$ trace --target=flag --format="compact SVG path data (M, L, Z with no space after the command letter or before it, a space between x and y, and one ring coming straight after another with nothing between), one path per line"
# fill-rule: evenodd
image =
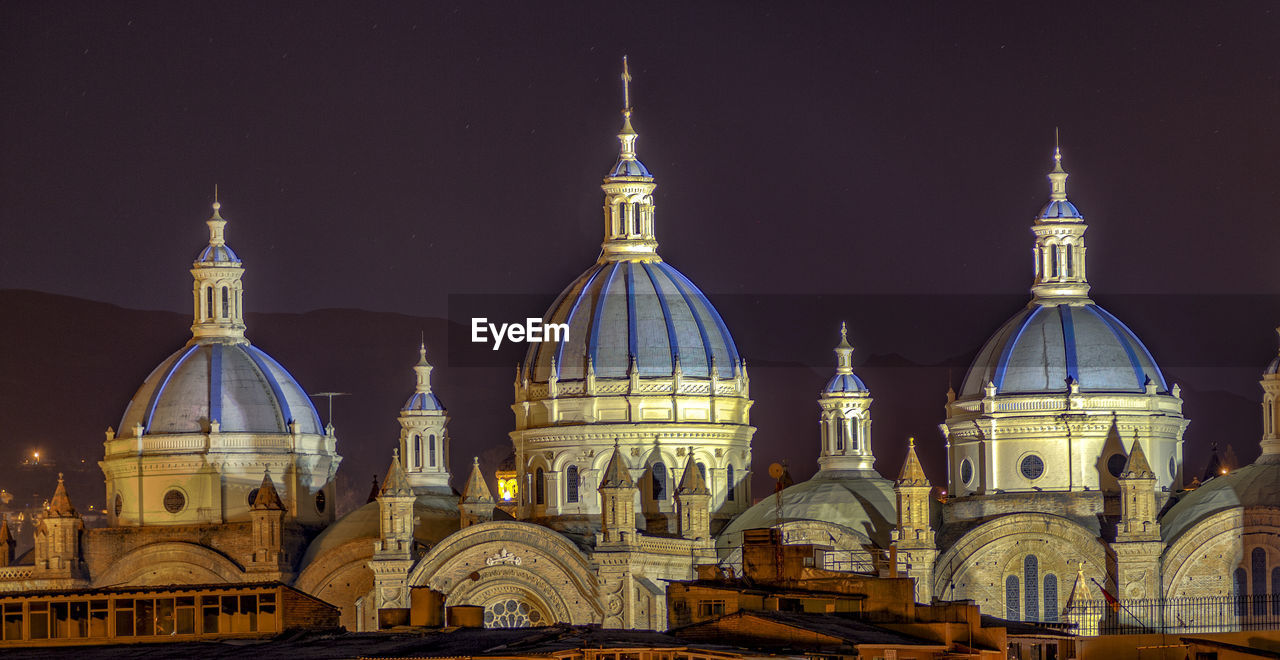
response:
M1120 609L1121 605L1120 601L1113 595L1109 592L1095 579L1092 581L1097 585L1108 605L1113 611L1117 611Z

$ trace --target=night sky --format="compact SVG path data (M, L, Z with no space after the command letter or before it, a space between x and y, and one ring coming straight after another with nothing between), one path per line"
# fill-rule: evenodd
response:
M296 313L335 308L445 318L463 294L518 295L539 310L596 258L602 230L600 181L617 153L620 57L629 55L639 156L655 175L659 251L720 305L745 357L762 365L828 365L837 320L848 319L859 353L951 367L958 384L965 360L1025 298L1031 277L1029 224L1047 195L1055 126L1060 132L1070 196L1089 221L1089 274L1096 298L1137 330L1167 371L1181 376L1228 367L1245 374L1186 386L1257 398L1256 374L1275 350L1271 328L1279 320L1277 182L1280 178L1280 23L1273 3L601 3L73 3L9 2L0 19L0 289L30 289L140 309L190 313L190 262L207 239L204 221L217 183L232 245L246 264L246 307L255 312ZM815 395L826 366L788 405L801 427L760 430L756 472L775 459L784 434L817 446ZM1273 305L1252 327L1239 327L1203 309ZM407 346L406 365L386 373L407 391L417 331L401 327L385 340ZM945 377L919 394L937 418L918 421L925 430L940 422ZM465 413L499 419L481 444L500 445L512 418L501 408ZM185 339L180 322L169 345L135 365L141 374ZM1217 345L1247 346L1247 356L1218 364ZM894 304L911 309L909 327L893 329ZM932 314L919 308L941 299L960 301ZM494 359L508 369L521 357L517 348ZM299 358L263 345L296 372ZM432 347L441 364L460 347ZM343 389L343 382L303 383L312 389ZM1210 357L1171 365L1163 355ZM1256 437L1230 440L1256 453ZM494 396L510 402L505 382Z

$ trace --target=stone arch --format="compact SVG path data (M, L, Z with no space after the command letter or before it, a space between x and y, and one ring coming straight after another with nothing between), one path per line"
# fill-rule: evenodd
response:
M1046 513L1017 513L998 517L980 525L965 534L938 558L934 572L934 594L945 600L974 599L985 612L1005 612L1005 579L1017 565L1017 575L1022 579L1022 558L1031 553L1037 557L1040 575L1055 574L1061 588L1068 588L1081 565L1085 576L1105 584L1107 576L1107 549L1094 532L1067 518ZM1059 596L1058 607L1065 604L1066 596Z
M1169 598L1215 595L1230 595L1232 591L1231 575L1234 569L1248 562L1247 551L1254 547L1263 547L1270 556L1280 552L1280 507L1232 507L1207 516L1181 532L1167 547L1161 562L1164 595Z
M109 568L94 580L94 587L106 586L170 584L196 584L239 583L244 581L244 570L228 557L208 547L186 542L160 542L143 546L129 552L112 562Z
M501 595L520 594L557 621L575 624L599 623L604 617L599 601L597 581L588 559L578 548L554 531L530 523L510 521L493 521L470 526L442 540L411 569L408 581L409 586L427 586L445 595L446 605L471 604L485 606Z
M340 623L350 631L359 630L359 614L355 601L370 592L374 585L374 576L367 563L373 554L374 539L365 537L351 540L318 556L307 565L298 576L294 584L296 588L340 608L341 612Z

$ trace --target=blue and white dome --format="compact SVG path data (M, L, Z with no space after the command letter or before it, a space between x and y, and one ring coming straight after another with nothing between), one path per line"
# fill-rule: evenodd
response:
M226 244L209 245L204 248L195 260L196 263L207 264L239 264L241 261L234 251Z
M1050 200L1042 209L1038 217L1041 219L1051 219L1055 220L1064 219L1078 219L1083 220L1083 217L1074 204L1066 199L1060 200Z
M719 378L733 378L741 357L723 320L701 291L673 267L663 261L612 261L595 264L566 288L544 318L544 323L568 324L568 339L531 344L523 369L532 382L547 382L551 373L551 364L554 357L558 380L584 379L589 356L596 378L627 378L632 356L641 377L672 377L677 358L684 377L709 378L713 360Z
M961 398L981 397L988 382L994 384L998 394L1020 394L1064 392L1068 390L1067 378L1071 378L1084 392L1122 392L1143 393L1149 379L1160 393L1168 392L1166 381L1148 350L1127 326L1098 305L1090 303L1082 305L1059 305L1034 304L1018 313L1001 327L979 352L965 379Z
M290 433L290 423L297 422L299 433L323 434L321 422L307 394L289 373L269 355L248 343L193 342L170 356L151 373L129 403L120 424L121 431L131 429L140 423L148 434L209 433L211 420L218 420L222 433Z
M846 374L836 373L828 382L823 390L824 394L850 393L865 392L869 391L863 382L854 374Z

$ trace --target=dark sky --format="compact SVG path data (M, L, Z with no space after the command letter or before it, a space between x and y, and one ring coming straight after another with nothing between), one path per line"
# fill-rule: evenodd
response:
M595 259L602 229L599 183L617 151L620 56L630 56L639 155L657 177L657 231L662 254L712 296L918 295L1020 296L1030 284L1030 219L1047 197L1054 129L1060 127L1070 195L1089 220L1089 272L1096 294L1178 295L1280 294L1275 268L1280 96L1276 51L1280 28L1274 3L847 3L843 2L415 3L77 3L9 2L0 21L0 288L34 289L143 309L189 312L189 264L203 244L213 187L219 185L230 243L246 262L247 307L264 313L354 308L426 317L447 315L450 294L555 294ZM826 359L831 329L806 330L818 346L742 345L747 359ZM931 362L951 357L953 349L917 343L859 348ZM1269 346L1269 327L1223 329L1211 342L1246 335ZM859 308L833 311L858 327ZM1141 331L1143 319L1112 309ZM950 331L942 315L930 332Z

